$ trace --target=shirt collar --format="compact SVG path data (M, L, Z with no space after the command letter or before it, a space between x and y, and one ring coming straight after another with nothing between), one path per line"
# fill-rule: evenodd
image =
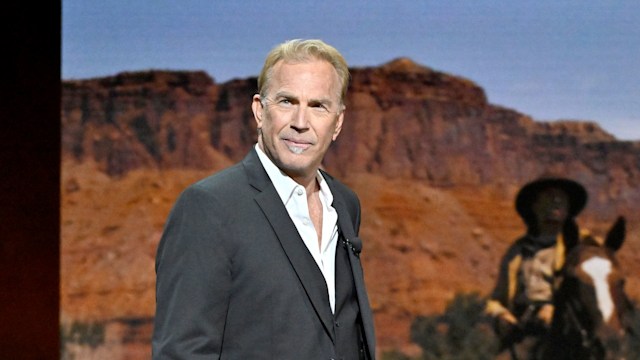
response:
M287 204L293 193L296 188L301 185L297 183L290 177L280 170L262 150L257 143L255 147L257 153L260 161L272 182L279 196L284 204ZM330 206L333 202L333 196L328 185L322 175L318 170L316 178L320 187L320 195L324 198L326 206Z

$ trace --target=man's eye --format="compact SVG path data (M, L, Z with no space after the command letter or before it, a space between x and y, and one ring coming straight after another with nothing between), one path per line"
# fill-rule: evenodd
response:
M324 112L328 112L329 111L328 107L324 104L319 103L317 104L312 104L311 107L315 110Z
M290 105L292 104L290 100L288 99L282 99L278 101L278 104L285 105Z

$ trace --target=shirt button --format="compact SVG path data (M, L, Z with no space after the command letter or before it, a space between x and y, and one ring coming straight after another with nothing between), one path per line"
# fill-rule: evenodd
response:
M296 191L297 195L299 195L300 196L304 194L304 193L303 189L299 188L298 187Z

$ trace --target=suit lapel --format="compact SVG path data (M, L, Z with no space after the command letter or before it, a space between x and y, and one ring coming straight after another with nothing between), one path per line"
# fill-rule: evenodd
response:
M373 319L373 315L369 303L369 301L365 286L364 277L359 257L350 247L347 251L356 289L356 292L365 334L366 341L370 354L374 354L375 350L375 340ZM345 240L353 243L357 236L351 220L351 218L344 201L340 193L334 190L330 181L329 182L334 198L333 206L336 210L338 214L338 223L340 231ZM359 239L354 242L361 242Z
M328 300L328 292L324 278L314 259L306 247L275 189L260 162L254 148L243 161L251 185L262 191L254 198L269 222L311 302L325 329L335 343L335 336L333 328L333 317Z

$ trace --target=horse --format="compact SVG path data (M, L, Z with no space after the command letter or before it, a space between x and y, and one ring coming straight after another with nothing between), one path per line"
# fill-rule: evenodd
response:
M628 349L627 335L632 325L633 306L624 289L624 275L616 256L624 241L626 233L625 219L620 216L608 232L604 241L593 236L580 237L579 242L577 229L565 237L573 237L575 241L568 241L566 261L558 278L559 283L554 295L554 315L549 333L537 352L537 359L570 360L625 360Z

